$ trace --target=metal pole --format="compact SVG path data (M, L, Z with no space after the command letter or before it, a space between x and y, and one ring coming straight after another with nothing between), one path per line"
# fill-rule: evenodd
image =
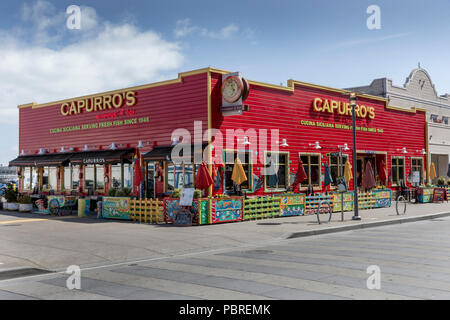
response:
M343 147L341 146L339 146L340 150L339 155L338 172L339 177L341 177L343 176L342 167L342 151ZM344 219L344 196L343 198L344 192L341 192L341 220L343 223Z
M358 209L358 202L357 179L357 158L356 135L356 124L355 109L357 101L357 98L355 93L351 93L353 94L350 94L350 102L352 109L352 122L353 144L353 173L354 179L353 177L354 183L354 215L351 220L361 220L361 217L359 216Z

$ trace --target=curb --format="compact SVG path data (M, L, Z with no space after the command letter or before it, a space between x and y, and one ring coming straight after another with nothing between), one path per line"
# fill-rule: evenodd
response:
M430 220L450 216L450 212L440 212L442 213L437 213L421 216L380 221L375 222L361 223L353 225L349 225L340 227L332 227L324 229L320 229L305 231L295 232L291 233L284 238L287 239L291 239L325 234L343 232L353 230L371 228L397 224L407 223L421 221L426 220Z

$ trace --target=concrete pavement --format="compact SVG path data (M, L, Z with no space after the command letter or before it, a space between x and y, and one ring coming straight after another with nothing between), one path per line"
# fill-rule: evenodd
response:
M315 215L309 216L291 217L215 225L198 226L182 228L169 225L148 225L136 223L73 217L59 218L7 212L0 212L0 271L13 268L30 267L53 271L65 270L69 265L78 265L84 267L92 267L138 260L157 259L173 256L258 245L277 240L332 231L341 231L345 228L357 228L380 224L405 222L412 218L429 219L450 214L450 203L440 204L409 204L406 216L397 216L393 207L389 208L360 211L362 221L351 221L352 212L345 213L345 222L340 222L340 213L335 213L331 224L318 225Z
M450 228L450 217L400 224L292 239L273 239L262 244L245 247L230 247L225 250L193 253L189 255L170 256L130 263L84 268L81 272L81 290L69 290L66 286L67 274L51 274L0 281L0 299L166 299L170 300L209 299L241 300L300 299L392 299L396 300L435 299L450 299L450 240L447 233ZM367 281L370 275L367 271L369 266L377 266L380 270L380 289L368 290Z

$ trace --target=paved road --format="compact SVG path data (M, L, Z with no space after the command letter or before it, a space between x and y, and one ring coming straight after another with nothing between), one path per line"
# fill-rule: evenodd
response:
M260 245L249 245L245 247L235 247L228 250L214 249L203 252L180 253L169 257L159 256L143 261L88 268L81 271L81 290L67 290L66 285L67 274L52 274L0 281L0 299L243 299L450 299L450 217L433 220L296 239L275 239ZM381 270L381 290L367 290L367 267L376 264Z

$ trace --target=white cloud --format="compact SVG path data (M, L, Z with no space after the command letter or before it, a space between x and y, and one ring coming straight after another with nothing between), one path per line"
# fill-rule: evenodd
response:
M59 13L52 4L42 0L38 0L32 4L23 6L21 22L9 29L0 29L0 115L0 123L7 126L0 127L0 134L7 138L0 142L0 148L5 151L0 157L0 163L6 163L17 155L17 147L10 147L17 139L17 130L10 127L18 125L18 105L33 102L43 103L52 101L158 81L164 75L179 68L184 60L180 47L176 43L165 40L156 32L149 30L141 30L129 22L114 24L100 19L94 8L81 7L81 30L67 30L65 10Z
M64 41L74 38L75 42L62 44L49 35L56 27L65 28L65 19L59 26L47 12L54 12L51 4L41 0L30 6L25 6L23 10L23 19L37 25L35 34L22 30L16 36L5 30L0 30L0 75L0 93L0 123L18 123L18 105L35 101L41 103L140 84L159 80L162 74L180 67L183 61L183 57L180 47L176 44L165 40L155 32L139 30L136 26L126 23L118 25L100 21L94 8L82 7L82 23L90 32L72 35L76 30L64 30ZM27 37L35 39L30 42L25 40ZM38 39L46 39L41 44Z
M236 35L241 30L238 26L234 24L230 24L216 31L201 27L192 25L190 18L185 18L187 19L177 20L176 25L174 32L176 38L181 38L186 37L192 35L197 35L210 38L217 39L229 39Z

